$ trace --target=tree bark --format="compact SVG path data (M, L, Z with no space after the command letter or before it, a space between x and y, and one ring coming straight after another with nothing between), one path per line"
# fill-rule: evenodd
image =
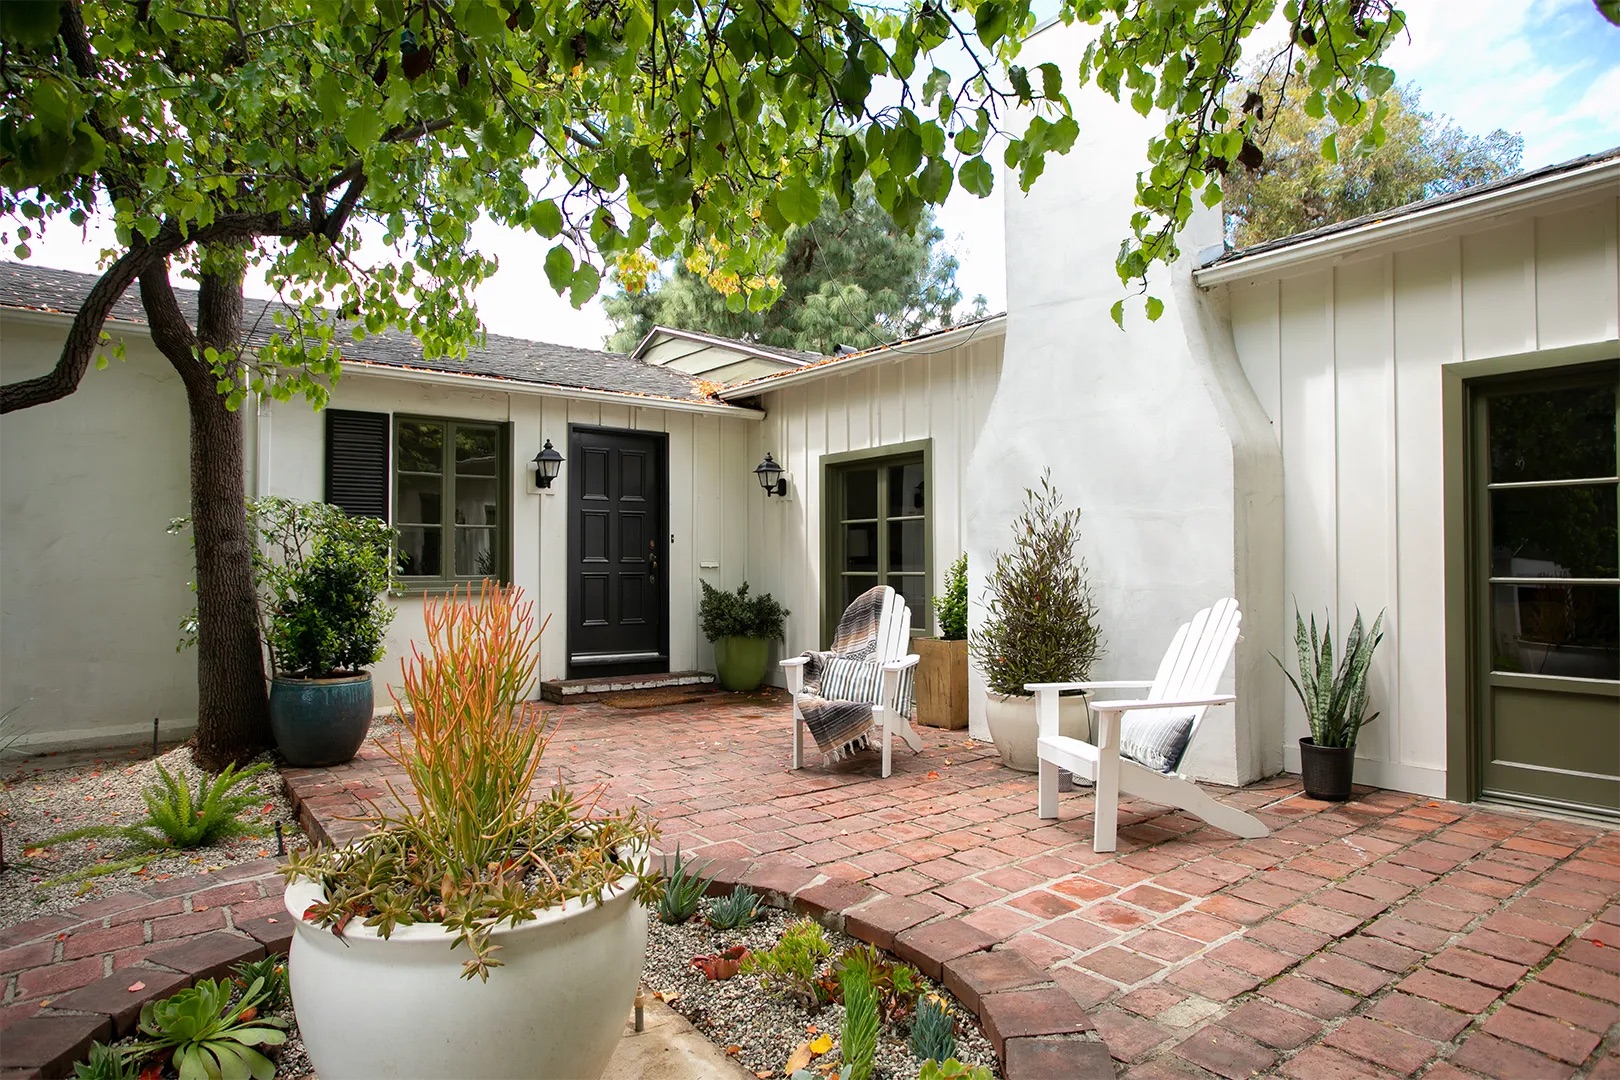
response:
M242 271L207 270L201 277L195 335L178 306L167 276L167 265L159 265L141 274L140 289L155 344L180 375L187 395L190 419L190 476L198 610L198 726L194 754L200 765L211 770L248 759L272 745L244 491L244 435L242 413L228 409L216 386L217 377L199 355L207 347L238 352L242 345Z

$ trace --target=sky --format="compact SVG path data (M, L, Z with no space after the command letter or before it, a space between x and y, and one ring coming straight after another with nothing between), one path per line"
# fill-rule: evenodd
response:
M1469 133L1484 134L1499 128L1524 136L1523 166L1527 170L1620 146L1620 31L1598 15L1591 0L1405 0L1409 35L1390 49L1385 58L1401 82L1417 86L1424 110L1449 117ZM502 269L475 294L481 316L489 332L598 349L612 329L597 300L576 311L546 285L542 264L549 242L484 220L474 227L474 241L482 251L497 255ZM983 294L992 312L1005 309L1001 176L991 197L981 200L956 188L936 218L960 264L957 281L967 299ZM99 250L111 243L110 229L92 227L87 236L63 223L32 244L36 264L95 272ZM262 283L249 281L249 294L270 297Z

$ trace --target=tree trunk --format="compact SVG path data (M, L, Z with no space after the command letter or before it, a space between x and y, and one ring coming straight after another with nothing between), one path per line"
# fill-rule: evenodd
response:
M177 306L164 266L141 275L141 292L155 342L181 376L188 399L191 438L190 473L198 610L198 724L195 757L205 769L243 761L272 746L244 491L244 439L242 413L228 409L216 386L216 375L197 355L206 347L235 352L242 346L242 273L211 269L202 274L196 335Z

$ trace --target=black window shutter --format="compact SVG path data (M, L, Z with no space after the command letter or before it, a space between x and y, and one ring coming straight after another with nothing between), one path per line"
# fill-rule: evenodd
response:
M325 501L340 507L351 516L367 516L387 520L389 469L389 414L327 409Z

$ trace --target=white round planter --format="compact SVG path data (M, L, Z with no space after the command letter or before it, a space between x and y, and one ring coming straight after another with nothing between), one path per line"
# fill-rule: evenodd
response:
M571 901L517 927L503 925L492 933L502 965L491 970L488 981L460 978L467 948L450 949L455 936L436 923L399 926L388 939L353 921L340 937L302 918L309 905L324 899L323 887L304 879L288 885L283 898L295 926L288 967L298 1028L316 1073L324 1080L360 1078L545 1078L597 1080L606 1068L629 1016L643 967L647 935L647 910L633 899L634 877L627 877L605 894L601 905Z
M1031 695L1003 695L988 691L986 705L986 722L1003 764L1017 771L1032 773L1037 772L1035 698ZM1059 698L1059 730L1062 735L1089 741L1091 737L1089 718L1085 696L1073 695Z

